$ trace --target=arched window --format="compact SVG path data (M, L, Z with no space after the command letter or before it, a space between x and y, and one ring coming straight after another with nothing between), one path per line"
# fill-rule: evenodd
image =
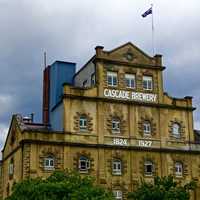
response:
M79 125L80 131L86 131L87 129L88 123L87 116L85 115L81 115L79 119Z
M148 121L144 121L143 126L143 131L144 135L150 135L151 133L151 123Z
M116 117L113 117L112 120L112 133L120 133L120 119Z
M45 158L44 159L44 169L47 170L54 170L55 168L55 161L53 156L49 156Z
M83 156L80 156L79 161L79 171L82 172L88 172L88 171L90 168L90 161L87 157Z
M145 161L144 166L144 171L145 175L152 176L154 171L154 166L153 162L148 160L149 161Z
M119 159L114 159L112 163L112 171L113 175L121 175L122 173L122 161Z
M183 176L183 166L182 162L175 162L175 175L179 177L182 176Z
M173 123L172 128L172 134L176 137L180 137L180 125L177 123Z

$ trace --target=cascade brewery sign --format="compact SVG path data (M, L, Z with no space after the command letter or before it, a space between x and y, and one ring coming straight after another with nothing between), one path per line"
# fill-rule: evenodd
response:
M145 93L137 92L126 91L122 90L110 89L104 89L104 95L105 97L109 97L118 99L133 100L137 101L141 101L156 102L157 96L156 94Z

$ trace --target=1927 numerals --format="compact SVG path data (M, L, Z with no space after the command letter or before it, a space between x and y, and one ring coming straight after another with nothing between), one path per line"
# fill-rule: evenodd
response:
M151 147L152 145L152 141L140 140L139 141L139 146L146 147Z

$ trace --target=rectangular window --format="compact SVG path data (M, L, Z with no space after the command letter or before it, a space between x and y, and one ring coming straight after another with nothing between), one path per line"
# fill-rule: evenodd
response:
M150 122L144 122L143 124L143 128L144 134L148 135L151 134L151 126Z
M94 86L95 84L95 74L94 72L91 76L91 86Z
M134 89L135 87L135 75L131 74L125 74L125 80L127 89L128 88L130 88Z
M120 120L118 119L112 119L112 132L115 133L120 133Z
M152 76L143 76L143 89L146 90L153 90L153 83Z
M153 174L153 169L154 171L153 167L153 163L150 161L146 161L144 165L144 169L145 171L144 170L145 174L146 175L152 176Z
M44 159L44 169L47 170L54 170L54 158L50 157L48 157Z
M121 160L114 160L113 163L113 174L116 175L121 175L122 174L122 170L121 166L122 168L121 164Z
M90 160L87 158L83 156L82 155L79 159L79 169L81 172L85 172L83 171L87 172L90 168Z
M113 194L116 200L122 200L123 198L122 191L120 190L113 190Z
M80 130L86 130L87 128L87 117L85 116L80 116L79 122Z
M115 72L107 72L107 82L108 86L116 87L117 85L117 73Z
M175 175L178 176L182 176L183 174L183 167L182 163L178 162L176 162L175 165Z

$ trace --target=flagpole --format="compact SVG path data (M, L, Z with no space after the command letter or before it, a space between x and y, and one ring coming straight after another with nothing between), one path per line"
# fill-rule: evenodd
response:
M153 4L151 4L152 14L152 53L154 57L155 49L154 44L155 46L154 42L155 44L154 39L154 19L153 12L154 14L153 9Z

